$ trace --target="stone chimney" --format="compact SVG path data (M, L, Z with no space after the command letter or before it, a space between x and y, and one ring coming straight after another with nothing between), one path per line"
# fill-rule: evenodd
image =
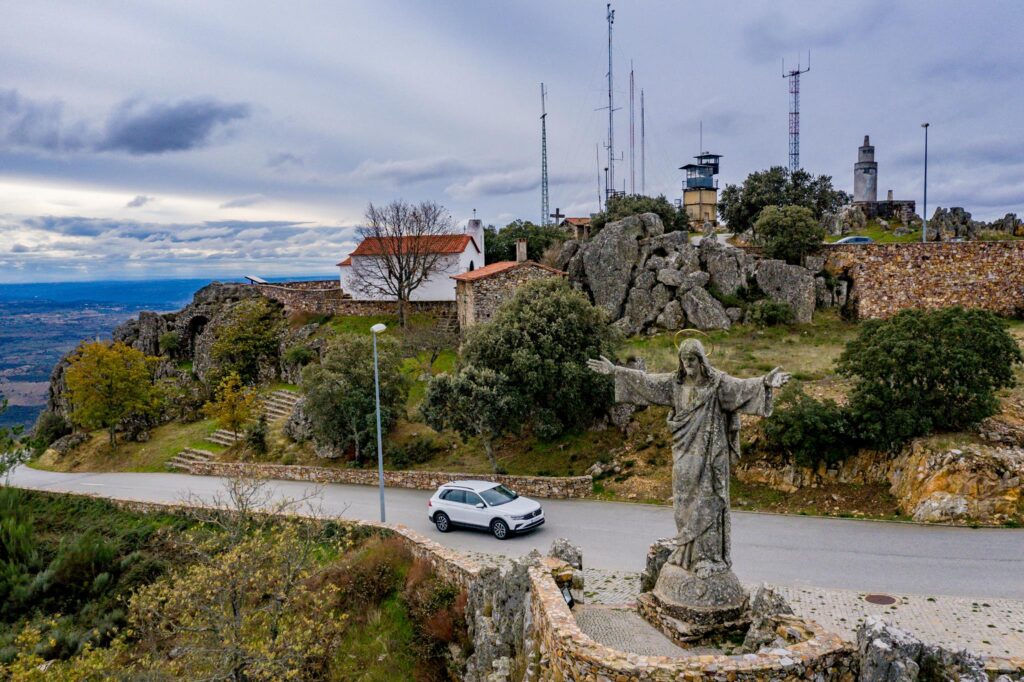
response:
M527 239L516 239L516 262L521 263L528 260L527 251Z
M889 189L887 193L887 201L889 202L893 202L894 200L894 194L892 189Z

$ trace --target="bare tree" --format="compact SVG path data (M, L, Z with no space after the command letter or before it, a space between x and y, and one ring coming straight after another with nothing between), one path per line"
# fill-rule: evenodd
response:
M406 307L412 293L446 265L452 254L445 252L444 236L453 234L453 221L446 209L436 203L427 201L414 205L401 200L394 200L383 206L368 205L365 215L366 224L357 231L363 241L353 260L353 272L357 289L366 294L396 299L400 326L404 328L407 323Z

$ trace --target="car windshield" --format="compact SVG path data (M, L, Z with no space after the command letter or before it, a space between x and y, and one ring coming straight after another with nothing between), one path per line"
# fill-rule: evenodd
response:
M517 499L518 495L510 490L501 485L495 487L481 492L480 494L489 506L496 506L510 502Z

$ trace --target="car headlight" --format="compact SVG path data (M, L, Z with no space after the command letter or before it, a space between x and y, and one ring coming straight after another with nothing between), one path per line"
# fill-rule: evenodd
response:
M532 516L532 512L527 514L522 515L518 515L512 516L513 521L514 520L524 520L531 517Z

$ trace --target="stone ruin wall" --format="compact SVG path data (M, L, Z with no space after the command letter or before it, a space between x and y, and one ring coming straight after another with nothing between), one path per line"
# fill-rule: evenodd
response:
M378 473L376 469L333 468L297 465L263 464L209 461L193 463L190 467L190 474L230 477L242 475L250 477L313 482L364 485L378 485ZM497 474L483 477L510 487L522 494L547 498L581 498L589 496L594 486L590 475L566 477L520 476ZM456 480L477 479L482 477L478 474L419 471L384 471L385 486L390 487L424 490L435 490L441 485Z
M251 285L267 298L281 303L287 315L300 312L313 314L365 316L393 315L397 313L397 304L393 301L357 301L348 297L337 280L316 280L275 284L261 284ZM413 313L421 313L454 318L456 313L455 301L410 301L407 309Z
M857 319L886 318L908 308L939 308L959 305L969 308L983 308L1007 316L1020 315L1024 310L1024 241L972 241L958 242L845 245L830 245L826 251L826 270L835 276L849 280L851 285L847 312Z

